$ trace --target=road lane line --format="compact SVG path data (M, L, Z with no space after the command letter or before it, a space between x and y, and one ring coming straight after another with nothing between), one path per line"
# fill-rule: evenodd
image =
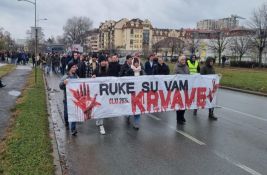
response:
M213 152L219 157L226 160L230 163L238 167L252 175L262 175L262 174L245 165L240 163L241 162L238 162L228 157L227 156L216 151Z
M200 145L206 145L205 143L201 141L186 133L180 130L178 130L172 126L167 124L164 122L162 123L164 123L170 128L174 130L178 133L182 135L192 141ZM152 118L156 120L160 121L161 119L152 114L145 114Z
M234 109L222 106L218 106L224 109L238 113L246 116L251 118L256 119L267 122L267 119L262 118L258 116L253 115L242 112Z
M162 120L154 115L150 114L146 114L147 116L152 118L158 121Z
M203 142L202 142L199 140L184 132L179 130L177 130L175 131L187 138L196 143L200 145L207 145Z

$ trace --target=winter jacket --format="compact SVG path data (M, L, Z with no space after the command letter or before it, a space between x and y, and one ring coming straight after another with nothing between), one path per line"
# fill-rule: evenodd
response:
M145 73L148 75L157 75L158 73L158 63L154 61L152 63L152 67L150 61L147 61L145 64Z
M210 66L210 62L212 61L212 58L207 58L205 66L202 67L200 71L200 74L204 75L211 74L215 74L215 70L213 66Z
M71 75L67 74L63 76L61 80L59 85L60 89L64 91L64 100L65 102L67 98L66 93L66 85L64 84L64 80L69 79L74 79L79 78L77 74Z
M113 76L118 77L119 75L120 70L121 68L121 64L120 66L119 62L109 62L108 73L109 76Z
M174 69L175 73L176 74L190 74L188 66L185 64L183 65L179 63L178 62L175 66L175 71Z
M86 78L86 65L84 61L80 61L78 64L78 66L77 75L81 78Z
M104 77L108 76L108 67L101 67L99 64L96 69L93 71L93 75L95 75L97 77Z
M133 70L132 70L130 65L126 64L128 63L126 61L125 64L123 64L119 73L119 76L133 76Z
M160 75L169 75L170 71L168 65L164 63L162 65L158 64L158 70L157 74Z

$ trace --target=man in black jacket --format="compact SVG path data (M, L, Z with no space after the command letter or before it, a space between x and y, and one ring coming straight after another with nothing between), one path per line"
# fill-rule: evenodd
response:
M110 62L109 60L108 76L113 76L118 77L119 75L120 69L121 67L119 63L118 58L116 54L114 54L111 58Z
M158 70L157 74L160 75L169 75L170 72L169 67L167 64L165 64L161 56L160 58L159 56L158 61Z
M81 55L80 58L80 62L79 60L77 74L79 77L80 78L86 78L86 66L85 59L84 55Z
M155 54L151 54L149 57L149 59L150 60L146 61L145 66L145 73L148 75L157 75L158 73L158 64L155 60Z
M213 66L214 62L214 59L212 57L208 57L206 61L206 62L205 66L202 67L200 71L201 76L202 75L215 74L215 70ZM217 117L215 117L213 111L214 113L214 108L210 108L209 111L209 118L212 120L217 120Z
M123 64L119 73L119 76L132 76L132 71L131 67L132 61L132 57L131 55L127 55L126 58L126 62Z

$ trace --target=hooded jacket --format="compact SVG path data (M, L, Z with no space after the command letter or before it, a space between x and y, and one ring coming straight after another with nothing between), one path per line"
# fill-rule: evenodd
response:
M212 59L214 58L208 57L206 61L205 66L202 67L200 71L201 76L202 75L215 74L215 70L213 66L210 65L210 62L214 60Z

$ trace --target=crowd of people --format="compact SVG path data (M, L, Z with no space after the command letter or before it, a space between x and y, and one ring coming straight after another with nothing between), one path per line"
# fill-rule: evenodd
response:
M153 75L169 75L170 71L169 66L164 61L162 57L154 54L150 54L146 62L143 64L140 57L138 54L126 56L125 63L121 65L117 54L108 55L106 54L101 54L85 55L78 52L73 52L70 54L48 53L44 54L39 53L35 59L35 54L31 54L21 51L23 52L1 52L0 57L2 62L8 61L10 58L10 63L19 64L28 64L30 58L32 58L32 66L40 66L48 76L51 72L64 75L59 85L64 92L64 98L63 102L64 106L64 115L65 125L68 130L69 128L66 94L66 84L68 83L68 79L75 78L89 78L113 76L114 77L132 76ZM201 67L196 55L191 55L188 60L185 55L181 55L175 65L174 74L194 74L199 73L204 75L211 74L216 74L213 65L215 60L211 57L207 58L205 65ZM176 120L178 125L184 125L186 122L184 115L186 110L176 110ZM138 130L140 125L140 115L133 115L133 128ZM100 134L105 134L104 121L103 119L96 120L96 124L99 128ZM76 123L74 122L70 124L71 134L76 135L77 134ZM209 111L209 118L212 120L217 120L213 113L214 109L212 107ZM0 88L5 87L5 86L0 79ZM195 109L192 114L197 116L197 109ZM127 116L127 123L130 124L130 116Z
M155 75L169 75L170 71L169 67L164 61L162 57L154 54L149 55L148 59L143 65L140 57L138 54L132 55L127 55L124 65L120 65L118 55L116 54L111 55L99 54L100 55L94 54L91 57L74 52L71 57L68 55L63 55L60 60L61 69L66 69L67 71L60 82L59 86L64 92L64 98L63 102L64 106L64 115L65 125L68 130L69 128L66 94L66 84L68 83L68 79L77 78L89 78L102 77L113 76L117 77L130 76ZM204 75L211 74L216 74L213 66L214 61L213 58L207 58L205 65L201 67L196 55L192 55L188 60L185 55L181 55L178 60L175 66L174 73L177 74L192 74L199 73ZM176 110L176 120L178 125L184 125L186 121L184 117L185 110ZM140 114L133 116L133 122L132 124L134 129L138 131L140 124ZM100 134L105 134L104 121L103 119L97 119L96 124L99 128ZM77 135L76 122L70 123L71 131L72 135ZM209 109L209 118L212 120L217 120L213 113L214 109ZM127 123L130 124L130 117L132 116L127 116ZM197 110L194 110L193 114L197 116ZM50 61L46 60L46 64L50 65ZM61 72L63 75L65 70L61 70Z

